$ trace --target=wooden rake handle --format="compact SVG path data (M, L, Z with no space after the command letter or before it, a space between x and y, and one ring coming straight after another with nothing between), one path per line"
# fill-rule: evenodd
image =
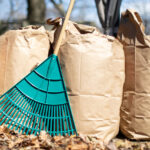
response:
M54 53L57 57L59 51L63 36L67 25L68 21L70 17L70 15L72 11L75 1L76 0L70 0L69 8L68 8L67 12L63 25L58 39L54 48Z

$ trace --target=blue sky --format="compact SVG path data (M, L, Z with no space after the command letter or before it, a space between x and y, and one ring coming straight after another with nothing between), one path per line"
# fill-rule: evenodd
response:
M74 9L72 14L71 19L76 21L77 20L91 21L97 22L96 23L99 27L100 25L97 14L94 0L76 0L75 8ZM144 14L144 17L150 17L150 0L123 0L121 7L121 12L126 10L128 8L132 8L136 10L142 15ZM25 19L27 12L27 7L26 0L14 0L13 1L12 5L14 6L14 15L13 15L16 19L24 17ZM7 19L11 20L13 18L9 18L11 11L10 13L11 8L10 1L12 1L12 0L0 0L0 19ZM53 9L53 5L49 2L51 0L44 0L46 1L47 11L47 16L46 18L52 17L53 19L54 15L50 13L51 9ZM65 4L65 8L66 10L69 2L69 0L64 0ZM78 7L82 7L83 8L79 10ZM57 13L55 17L59 16L58 15ZM82 10L82 13L81 11Z

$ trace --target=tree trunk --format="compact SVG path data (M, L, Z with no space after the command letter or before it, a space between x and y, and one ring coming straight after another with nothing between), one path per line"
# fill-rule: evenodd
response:
M95 0L96 5L99 18L101 23L104 30L104 34L106 34L116 36L117 34L119 24L120 20L120 8L122 0Z
M30 24L44 23L43 22L45 21L45 17L46 9L45 0L27 0L28 8L28 20Z

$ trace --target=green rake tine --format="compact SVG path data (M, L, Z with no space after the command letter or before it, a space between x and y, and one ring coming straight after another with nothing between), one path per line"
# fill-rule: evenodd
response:
M25 123L26 123L26 120L28 116L28 111L29 111L29 109L31 109L31 106L32 106L33 101L30 101L29 98L28 101L30 101L29 103L29 106L28 106L28 102L26 107L27 107L27 109L26 112L24 112L24 116L22 117L22 119L21 118L19 124L20 124L21 120L22 120L23 123L22 122L20 128L19 128L19 134L24 126ZM31 102L31 103L30 103Z
M5 95L6 94L0 96L0 103L1 101L1 100Z
M7 111L7 115L9 115L12 111L14 108L12 107L14 104L12 102L10 106L9 104L7 108L6 106L5 114ZM1 124L4 122L7 117L8 116L5 116L0 123ZM21 95L18 94L14 102L16 101L17 102L18 101L18 97ZM3 114L1 117L3 117L5 115Z
M47 115L46 127L45 131L47 131L48 133L49 125L49 121L50 117L49 119L50 111L50 107L51 106L47 105L47 111L46 115L47 113L46 117Z
M23 117L24 113L21 113L23 109L24 110L26 107L28 103L28 101L24 95L24 98L22 99L23 100L23 107L21 109L20 106L17 106L18 108L20 108L20 109L17 109L18 110L17 113L16 113L15 118L18 118L15 120L15 124L12 127L11 129L13 129L16 124L16 128L15 128L16 131L18 129L19 126L22 118L21 118L21 115ZM20 121L18 122L18 120ZM18 114L19 114L19 115ZM17 115L18 115L18 116ZM19 120L20 119L20 120Z
M41 130L44 130L45 132L46 119L47 118L46 113L46 107L48 106L45 105L42 117L43 122Z
M55 111L56 106L54 106L54 122L53 133L54 137L55 135L55 123L56 119L55 115L56 113L56 109Z
M61 133L60 131L61 135L63 134L62 125L62 117L61 110L61 106L57 106L59 107L60 119L60 123Z
M19 116L17 116L17 120L16 120L17 125L16 127L15 130L18 130L20 123L22 120L25 114L24 112L22 112L22 109L19 110ZM25 101L24 105L23 105L23 109L25 109L27 107L27 104L28 104L28 99L25 96L24 101ZM14 128L15 124L12 126L12 129ZM29 101L29 104L31 101ZM21 119L19 120L19 118ZM19 120L19 123L18 120ZM21 112L22 112L22 113ZM21 117L21 118L20 117Z
M10 109L13 104L13 103L12 103L9 105L9 104L5 105L6 106L5 108L6 108L5 112L7 112L8 115L10 114L8 113L10 111ZM17 96L17 97L15 97L14 102L17 102L18 101L18 97L20 96L18 92L15 96ZM8 106L8 107L7 107ZM3 110L3 109L2 110ZM8 111L8 112L7 112Z
M40 131L41 131L43 122L42 116L43 114L44 105L43 104L40 112L39 121L38 125L39 124Z
M29 99L27 100L32 102L30 104L29 102L28 110L26 110L26 113L24 114L26 114L24 118L23 122L22 126L23 125L22 127L24 127L23 131L27 129L25 128L29 128L25 126L30 122L28 121L30 118L31 115L32 117L32 111L34 108L34 104L33 106L34 102L34 101ZM20 130L22 129L21 127Z
M25 117L23 122L23 127L25 128L23 129L22 134L24 134L25 130L29 127L25 126L29 123L28 121L32 115L31 113L34 108L33 108L32 104L34 104L34 101L32 101L31 105L30 105L28 110L31 108L32 108L29 114L28 111L26 112L27 115ZM20 128L20 132L22 128ZM27 113L28 113L28 114ZM28 118L27 118L28 117Z
M66 111L66 104L64 105L65 115L67 126L67 132L69 135L70 137L69 126L68 121L68 117Z
M69 117L70 127L71 131L69 132L72 132L72 135L74 131L73 130L71 119L71 117L68 109L68 105L66 105L67 111L67 116Z
M19 115L18 115L15 123L12 127L11 129L13 129L15 126L16 124L16 126L15 130L19 130L17 129L19 128L21 124L20 124L23 118L24 118L25 112L23 112L21 108L20 111L18 108L18 111ZM24 102L25 101L24 105L23 105L25 109L27 107L28 101L25 100L27 100L25 96Z
M30 121L28 129L26 133L27 133L28 136L30 129L33 130L31 128L32 122L33 124L33 119L36 117L33 115L31 120ZM34 108L32 109L34 114L34 112L36 112L38 104L37 106L35 102L34 103Z
M41 131L43 122L42 115L44 107L43 103L42 106L42 107L40 112L38 125L40 125L38 127L40 128L37 130Z
M59 126L58 117L59 119L58 112L58 107L56 106L57 111L56 109L57 115L56 114L57 121L56 119L57 123L57 127L56 125L57 129L57 135L59 135Z
M30 112L29 114L25 116L25 118L23 122L24 122L21 128L20 127L20 131L21 131L23 127L23 129L22 133L23 135L26 130L27 128L28 130L28 126L27 126L29 122L28 123L29 118L30 120L32 115Z
M4 105L3 109L2 107L1 109L2 113L7 107L8 106L12 103L10 101L6 101L1 105L3 106ZM0 120L4 115L4 112L3 115L0 116ZM14 95L10 96L12 97L17 94L15 92ZM6 98L9 99L7 95L6 93ZM7 102L8 102L8 103L7 104ZM6 105L5 106L5 104L6 104ZM1 124L1 123L0 122L0 124Z
M49 133L50 127L50 121L51 117L50 119L51 113L51 109L53 108L48 105L48 111L47 118L48 116L47 127L47 131L46 129L47 133L51 134Z
M12 88L7 91L7 92L0 96L0 98L1 98L7 94L11 94L10 93L14 91L12 90L15 90L13 86Z
M36 104L33 100L33 106L31 112L30 110L30 115L27 120L25 125L26 127L27 123L29 123L29 127L28 125L26 134L28 135L29 130L32 123L32 121L30 120L34 120L30 118L35 118L33 117L32 116L33 111L34 112L36 105ZM25 127L22 133L24 134L24 133L26 129Z
M3 104L0 105L2 108L0 110L2 112L4 111L2 110L6 110L5 109L10 103L10 102L5 100L3 103ZM4 99L8 99L6 94ZM0 118L4 117L2 116L4 115L0 116Z
M1 100L4 101L3 104L0 105L1 108L4 105L8 102L8 103L11 103L9 101L6 101L7 98L7 94L5 94L4 98ZM13 94L16 94L12 92ZM12 96L11 96L12 97ZM4 100L5 100L5 101ZM2 109L3 110L3 109Z
M40 124L40 132L42 129L44 119L43 118L45 109L44 104L42 109L40 119L41 117L40 121L41 119Z
M36 114L39 114L39 117L37 117L37 122L38 122L36 126L35 135L37 135L37 132L38 130L41 131L37 128L39 128L40 122L40 114L42 110L43 106L43 104L40 105L42 106L38 108L38 113ZM41 107L42 107L42 108L41 109Z
M47 106L47 130L46 130L48 133L49 125L49 118L50 112L51 106L50 108L48 104Z
M61 116L59 115L61 115L59 111L59 106L57 106L57 124L58 122L57 127L58 127L57 134L60 135L61 135L61 127L60 122Z
M36 115L34 115L31 120L30 123L29 128L27 132L28 133L31 127L31 124L34 122L32 122L36 117ZM39 104L37 103L34 103L38 105L35 105L36 107L34 111L35 112L36 112ZM31 133L32 135L34 130L32 128ZM34 129L34 124L33 127ZM35 125L35 122L34 123Z
M37 122L36 131L40 130L37 128L41 127L39 126L40 124L40 116L43 106L43 104L41 104L41 107L39 109L37 114L38 114L37 118Z
M12 110L12 115L11 113L10 118L13 118L13 116L15 112L14 110L15 110L12 106L11 112ZM20 99L19 97L18 101L21 101L17 104L20 105L21 108L22 102L21 100L22 98L20 94ZM9 119L4 123L7 124L8 123L10 119Z
M0 97L1 100L5 95L6 94L2 95Z
M50 135L52 135L52 129L53 117L53 112L54 106L52 106L51 110L52 110L51 114L51 118L50 131Z
M0 97L1 98L3 97L3 99L2 100L0 100L0 103L2 103L4 101L5 104L7 102L5 99L6 99L6 93L2 97ZM13 93L13 90L9 93L8 94L12 94ZM1 104L0 106L3 106L3 104ZM5 101L4 100L5 100Z
M14 121L14 127L17 122L15 121L17 120L14 120L12 119L8 126L9 129L11 125ZM18 108L16 112L15 110L13 114L15 116L12 118L16 118L18 114L19 110ZM21 106L20 107L24 106L25 100L24 102L23 96L21 99L23 99L22 102ZM12 128L10 129L13 129L13 125Z
M47 109L43 112L45 112L44 116L47 116L43 119L44 121L44 125L43 130L47 129L46 128L46 124L47 120L46 120L48 116L47 115L47 111L48 105L44 105L47 107L44 109Z
M37 103L37 110L35 111L37 115L38 113L39 115L39 111L41 106L40 105L42 104ZM37 119L38 119L36 115L33 117L35 117L35 121L34 122L33 127L35 130L36 132L35 126L36 128ZM34 131L32 129L31 133L32 135ZM36 134L35 133L35 135L36 135Z
M15 90L15 88L12 88L12 89L8 91L8 92L3 95L4 97L7 93L8 96L9 93L9 95L13 93ZM1 97L2 97L2 96L1 95Z
M55 129L54 132L55 130L55 135L57 135L57 106L55 106Z
M66 127L65 122L66 124L65 120L64 109L62 104L61 111L62 109L63 122L64 134L65 136L66 132Z
M42 130L45 130L46 120L45 121L46 117L46 108L47 106L45 104L42 117L43 121L43 125ZM44 116L45 116L45 117L44 118Z

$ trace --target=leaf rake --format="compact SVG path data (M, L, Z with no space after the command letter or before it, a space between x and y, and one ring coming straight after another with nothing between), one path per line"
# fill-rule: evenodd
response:
M55 136L56 135L64 135L69 134L67 135L77 134L77 133L71 110L67 93L59 62L57 55L58 54L63 35L65 29L71 13L75 0L71 0L70 3L58 40L56 44L54 54L53 54L24 78L4 94L0 98L0 125L6 124L8 128L17 130L20 132L27 134L35 134L35 135L39 134L41 130L45 130L51 135Z

